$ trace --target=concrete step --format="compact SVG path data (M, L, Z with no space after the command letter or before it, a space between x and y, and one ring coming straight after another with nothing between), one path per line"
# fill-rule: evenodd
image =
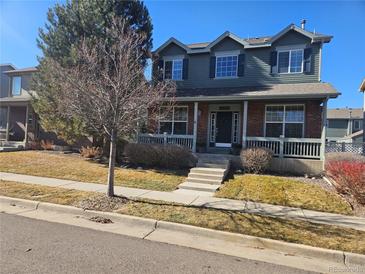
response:
M224 174L220 175L205 173L200 173L190 172L188 176L188 178L196 179L200 179L215 180L223 180Z
M198 183L205 184L219 185L221 184L223 180L222 178L218 179L208 179L198 178L194 178L188 177L186 180L186 182Z
M211 168L218 169L216 168L221 169L227 169L228 165L229 164L224 164L212 163L198 162L196 166L202 168Z
M203 184L199 183L185 182L181 184L180 183L179 188L182 189L194 190L201 191L210 192L214 192L221 186L219 185Z
M191 168L190 171L191 173L200 174L218 175L223 176L226 172L226 170L222 168L211 168L197 167L193 167L195 168Z

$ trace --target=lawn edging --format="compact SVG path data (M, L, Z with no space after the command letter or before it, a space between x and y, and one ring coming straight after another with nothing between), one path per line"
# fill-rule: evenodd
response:
M205 246L197 247L197 243L199 243L199 238L216 239L238 246L239 244L259 250L263 249L277 251L292 256L298 256L317 259L347 267L350 265L357 266L364 266L365 259L365 255L354 253L333 250L292 243L252 236L210 229L188 225L126 215L118 213L105 212L90 210L84 210L76 207L22 199L0 196L1 212L16 214L23 212L35 211L40 210L45 211L49 211L62 214L71 214L82 215L85 217L89 217L97 215L106 218L131 226L132 228L141 227L149 231L139 238L162 242L166 241L148 237L156 231L166 231L174 233L182 232L191 235L195 242L194 246L189 246L194 248L222 253L218 251L214 251L214 246L207 250ZM231 255L239 257L244 256L244 252L237 252L237 254L232 254L233 251L227 251L226 255ZM125 235L131 235L126 232Z

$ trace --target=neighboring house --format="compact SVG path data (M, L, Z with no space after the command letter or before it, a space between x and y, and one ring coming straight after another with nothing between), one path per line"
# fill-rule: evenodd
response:
M353 136L358 136L360 131L362 131L363 127L363 109L347 108L337 108L335 109L328 109L327 114L327 131L326 135L327 141L331 142L342 141L346 140L349 141L353 140L352 136L354 133L358 133Z
M241 38L229 32L224 33L212 42L189 44L185 44L172 37L154 52L153 80L173 79L177 83L176 104L170 116L159 121L157 126L150 125L149 134L139 134L139 142L156 142L175 143L188 146L195 152L220 152L232 150L235 148L256 146L269 147L280 157L292 157L322 159L324 154L326 110L328 98L336 98L339 94L331 84L321 82L322 52L323 44L331 42L332 36L312 32L291 24L273 36L253 38Z
M363 129L365 129L365 78L364 78L361 84L359 90L361 90L359 91L363 93L364 102L363 103ZM365 134L363 134L363 141L365 144Z
M31 105L32 94L35 92L30 89L32 76L38 69L34 67L18 69L11 64L0 64L0 74L1 78L0 87L0 149L6 147L21 147L25 148L30 147L34 141L45 140L50 140L59 145L65 145L65 142L57 138L57 137L54 133L46 132L40 127L38 116L34 111Z
M27 141L35 140L38 136L39 128L35 114L30 104L31 98L31 94L30 85L32 74L38 70L34 67L21 69L16 69L12 64L2 64L0 67L1 78L0 95L0 142L9 144L11 143L26 146Z

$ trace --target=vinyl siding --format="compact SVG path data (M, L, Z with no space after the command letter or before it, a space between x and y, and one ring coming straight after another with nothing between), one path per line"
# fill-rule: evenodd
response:
M300 34L294 32L290 32L274 43L270 48L244 49L243 46L229 38L225 39L213 47L211 53L195 54L188 55L189 61L189 71L187 80L177 82L178 88L195 88L226 87L255 86L286 83L305 83L318 82L320 45L316 44L310 45L313 49L312 54L312 68L310 73L286 74L270 74L270 53L278 46L306 45L310 44L310 39ZM210 55L221 52L222 51L238 51L244 53L246 62L245 67L245 73L243 77L227 79L213 79L209 78ZM171 45L160 53L161 57L169 55L186 55L186 51L176 45Z
M343 137L347 135L348 125L348 120L344 119L332 119L328 120L328 125L326 135L328 137Z

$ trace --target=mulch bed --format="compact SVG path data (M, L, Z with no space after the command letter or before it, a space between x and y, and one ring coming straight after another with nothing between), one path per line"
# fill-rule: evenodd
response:
M118 196L110 197L109 197L104 194L100 194L88 198L81 201L74 205L81 208L85 210L91 210L104 211L108 212L117 210L124 205L130 201L127 198Z

